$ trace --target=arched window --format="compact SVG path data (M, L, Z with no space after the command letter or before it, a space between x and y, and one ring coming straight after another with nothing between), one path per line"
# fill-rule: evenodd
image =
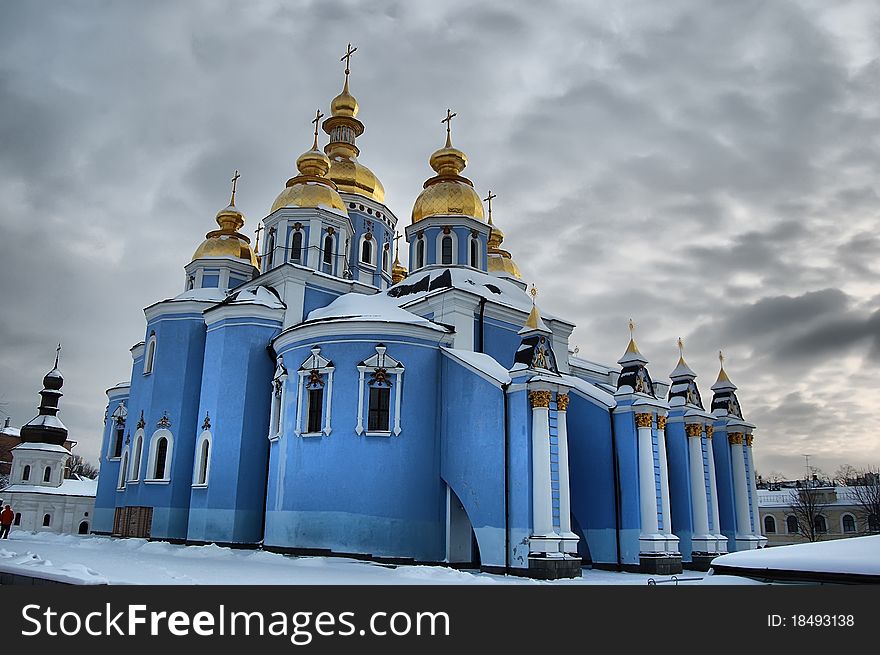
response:
M776 522L774 516L767 515L764 519L764 530L765 534L776 534Z
M827 525L825 517L821 515L819 515L814 518L814 525L815 531L819 533L823 533L827 532Z
M49 527L51 523L51 515L47 513L47 514L44 515L42 523L43 527Z
M19 526L21 522L21 513L16 513L15 515L13 524L17 526Z
M383 249L382 260L382 269L387 272L389 268L389 247L387 243Z
M425 244L424 240L420 237L416 245L416 270L425 266Z
M209 464L210 458L211 436L209 431L205 430L200 436L200 440L197 447L196 456L194 480L194 484L198 486L206 486L208 481Z
M269 229L266 250L266 270L272 267L274 259L274 254L276 242L275 235L276 229L273 227Z
M390 399L391 391L389 387L381 386L369 386L368 413L368 421L367 430L371 432L384 432L390 430Z
M297 263L302 263L302 255L303 233L300 229L293 232L291 239L290 254L290 261Z
M320 354L321 348L317 345L311 349L311 353L301 365L298 370L298 383L297 398L302 400L301 404L297 403L296 434L303 436L312 436L329 435L331 428L330 424L333 377L335 368L331 362Z
M122 450L124 441L124 425L117 425L115 429L115 438L114 445L112 453L112 458L117 458L121 457Z
M450 235L444 235L441 239L441 264L450 265L453 263L453 237Z
M876 513L868 514L867 523L869 532L880 532L880 517Z
M844 533L852 533L856 532L856 524L854 516L850 514L844 514L842 517L842 529Z
M373 246L372 239L364 238L362 242L361 249L361 262L365 264L372 265L373 263Z
M30 477L30 473L31 469L30 465L25 465L22 472L22 481L28 481Z
M136 435L133 451L132 450L131 468L129 474L128 480L136 482L139 479L142 455L143 447L143 433L140 429Z
M470 241L470 266L475 268L479 268L480 264L479 259L479 242L477 238L471 236Z
M799 531L799 525L797 517L793 515L789 515L786 520L786 528L788 534L797 534Z
M129 460L128 455L128 451L124 451L121 463L118 482L117 487L119 489L124 489L128 475L128 471L127 471Z
M379 436L399 435L401 431L401 415L402 381L405 366L386 353L387 349L383 344L376 344L375 355L361 362L358 366L359 372L358 413L356 433Z
M327 235L325 236L323 244L322 271L329 274L333 274L333 255L334 241L332 235Z
M146 354L144 362L144 375L150 374L153 370L157 341L156 336L154 331L152 331L148 340L146 350Z
M166 464L168 445L168 439L164 437L160 437L157 441L155 446L156 450L155 462L153 479L166 479Z
M89 525L87 521L82 521L79 526L78 530L78 534L81 535L87 535L89 531Z
M46 466L44 470L44 474L43 479L44 482L50 482L51 478L51 468L50 466Z

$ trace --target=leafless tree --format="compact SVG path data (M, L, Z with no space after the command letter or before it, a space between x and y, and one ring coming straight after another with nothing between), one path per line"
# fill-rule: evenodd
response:
M859 476L859 471L853 466L849 464L844 464L838 468L834 475L834 483L838 486L852 486L856 484Z
M863 531L870 533L880 532L880 468L874 467L857 471L854 484L850 487L849 492L855 503L858 507Z
M73 454L69 459L66 470L66 478L73 478L77 476L92 479L96 479L100 470L90 462L79 455Z
M827 503L827 492L816 484L815 480L802 480L798 488L792 490L790 510L797 519L799 534L810 542L815 542L820 540L827 530L827 524L823 513Z

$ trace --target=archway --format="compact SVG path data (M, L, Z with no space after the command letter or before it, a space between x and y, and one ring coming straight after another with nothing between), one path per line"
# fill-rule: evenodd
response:
M85 535L89 533L89 525L87 521L82 521L79 526L78 533L78 534L83 535Z
M446 561L451 564L465 564L478 567L481 562L479 545L469 517L466 510L455 492L447 484L447 493L446 550Z

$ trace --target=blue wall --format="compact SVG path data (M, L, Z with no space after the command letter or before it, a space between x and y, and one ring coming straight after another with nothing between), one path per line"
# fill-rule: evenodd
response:
M424 561L441 561L445 555L445 487L440 477L440 447L438 438L436 389L439 383L439 355L436 344L407 337L365 334L306 341L283 349L281 353L290 375L286 392L285 435L271 446L265 544L273 547L326 549L344 553L369 553L377 556L410 557ZM387 354L404 364L401 434L386 437L359 435L355 432L358 388L357 364L375 354L375 346L380 342L387 346ZM336 368L332 396L331 435L316 437L295 436L296 416L297 370L315 344L321 346L321 355L333 361ZM392 414L396 388L392 387Z
M510 565L514 568L528 569L529 548L528 539L532 532L531 528L533 524L532 515L531 410L526 388L508 393L509 449L509 495Z
M622 564L638 564L640 548L639 542L640 524L639 478L638 471L638 444L636 427L633 412L614 412L613 417L619 469L620 497L620 511L621 529L620 534L621 558Z
M521 344L522 338L518 333L522 325L517 326L494 319L484 317L484 352L493 358L508 369L513 366L515 353ZM474 344L476 349L479 343L479 322L478 317L475 321L475 335Z
M270 341L280 330L281 322L243 317L223 320L211 325L207 332L197 435L202 433L201 427L206 414L210 416L212 440L209 455L211 463L207 487L192 488L187 538L192 541L231 543L256 543L262 540L262 536L269 443L267 438L271 395L271 382L275 365L266 349Z
M505 497L504 395L502 390L462 365L444 356L441 365L443 383L439 400L440 407L452 411L442 411L440 418L441 450L441 476L456 494L464 507L473 526L480 550L481 564L485 566L505 566Z
M91 527L92 532L110 533L113 527L119 470L121 459L111 457L116 434L116 423L112 415L121 402L125 402L128 409L130 394L129 388L122 390L112 390L108 392L107 420L104 427L101 450L99 456L99 464L100 472ZM125 428L126 435L137 420L137 416L133 416L129 411Z
M683 420L684 411L671 411L669 417L666 432L670 503L672 518L672 532L679 537L679 547L683 562L692 562L692 538L694 529L690 480L688 441ZM673 421L673 417L680 420Z
M732 466L725 421L716 421L713 439L713 452L715 467L721 533L728 538L728 547L731 552L736 550L736 522Z

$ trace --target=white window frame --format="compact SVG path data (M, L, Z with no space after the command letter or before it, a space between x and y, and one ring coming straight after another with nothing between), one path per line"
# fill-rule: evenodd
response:
M851 512L843 512L840 517L840 526L841 534L857 534L859 530L858 529L858 520L855 515ZM846 531L844 525L844 518L849 515L853 520L854 530L850 532Z
M415 247L415 262L414 271L423 268L426 264L426 246L425 239L420 236L417 240Z
M390 273L390 244L386 242L382 249L382 270L386 273Z
M285 406L287 371L283 363L283 358L280 354L276 360L276 371L270 384L272 389L270 413L270 421L268 439L273 442L282 436L285 414Z
M335 368L331 361L320 355L321 347L315 346L310 349L311 354L303 362L298 370L297 399L297 413L295 435L303 437L310 437L329 436L332 430L331 423L333 382ZM307 386L307 379L315 369L322 377L327 376L322 401L324 424L321 431L311 433L303 431L303 425L307 426L308 401Z
M171 471L174 439L173 441L173 435L169 429L161 428L155 431L151 437L150 444L147 470L145 474L144 482L151 483L168 483L171 479L170 475ZM158 452L158 443L161 438L167 439L166 457L164 474L163 478L156 478L154 475L157 462Z
M34 468L28 464L22 467L21 474L21 482L30 482L31 474ZM27 476L24 474L27 473Z
M479 270L482 264L481 259L481 251L479 238L471 235L468 240L468 265ZM475 245L476 249L476 261L471 261L471 252Z
M336 235L325 232L321 238L321 245L319 266L318 270L323 273L331 275L335 275L336 265L337 242ZM331 240L330 257L330 271L328 272L324 270L325 260L327 249L325 246L327 237Z
M110 416L111 420L111 424L110 437L108 441L107 458L108 461L119 461L121 458L121 453L125 448L124 435L124 428L127 417L127 410L124 399L118 405ZM123 429L123 434L122 441L123 447L120 451L120 457L114 456L117 432L120 427Z
M210 431L206 429L201 432L196 442L195 457L192 486L194 488L207 488L209 481L211 462L213 452L212 435ZM202 467L202 449L207 445L208 450L204 470ZM204 482L199 481L201 477L204 477Z
M145 434L143 428L139 428L136 432L131 453L131 458L129 468L128 483L138 483L140 479L140 469L143 462L143 450Z
M457 264L458 260L457 241L458 241L457 236L451 229L447 235L442 229L436 238L436 262L441 265L451 266ZM451 256L451 260L448 264L443 262L442 255L442 248L443 238L450 237L452 241Z
M290 232L288 244L288 261L296 264L303 265L306 259L306 255L307 251L304 245L305 241L305 233L302 228L298 229L294 228ZM300 234L299 260L295 260L293 254L295 250L294 245L295 234Z
M359 377L357 425L355 430L358 435L375 436L385 436L398 435L402 432L401 421L402 377L405 369L402 363L387 354L387 348L379 343L375 348L376 354L358 365ZM366 383L366 373L379 368L384 368L386 372L395 376L394 386L396 387L394 394L393 415L390 419L393 427L390 431L365 431L364 420L364 413L365 397L368 392L368 387Z
M148 375L152 373L154 368L157 345L157 338L154 330L152 331L146 345L143 371L143 375Z
M120 459L120 466L117 483L117 490L120 491L126 489L128 469L130 465L130 456L129 447L126 445L123 449Z
M359 264L369 267L374 268L376 267L378 243L373 233L367 232L359 239L357 258ZM362 259L364 242L370 242L370 259L366 260ZM371 235L368 240L367 235Z

